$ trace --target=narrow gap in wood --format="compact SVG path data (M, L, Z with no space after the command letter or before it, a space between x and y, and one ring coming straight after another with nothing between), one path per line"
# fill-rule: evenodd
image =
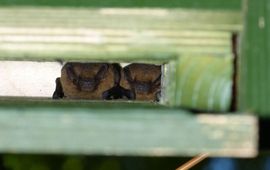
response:
M270 137L269 133L270 129L270 119L268 118L269 119L264 118L260 118L259 121L259 150L262 151L270 151Z
M92 86L95 79L94 73L98 70L99 65L108 65L110 66L108 70L104 66L106 77L101 77L102 82L109 81L109 85L103 84L104 87L98 92L102 96L104 91L116 86L116 84L130 90L133 89L139 92L134 96L129 96L129 98L125 98L117 97L118 100L112 100L115 101L128 102L133 101L146 102L163 103L163 99L167 97L165 90L164 78L164 63L149 63L145 62L129 63L125 62L117 63L103 63L92 61L87 62L72 62L84 65L84 69L81 70L76 68L77 79L73 76L72 80L73 81L84 88L77 91L82 93L85 89L89 91L88 87ZM2 75L0 74L4 80L0 87L4 90L0 92L0 97L5 98L13 97L14 98L32 98L47 99L52 98L54 92L56 91L63 90L61 86L55 86L61 82L59 77L64 73L61 70L68 62L59 59L54 62L6 61L0 61ZM84 100L105 100L101 98L92 98L86 95L82 98L78 97L79 95L72 96L73 92L70 97L65 97L63 92L55 93L54 99L61 98ZM129 83L124 72L127 67L131 71L132 78ZM120 90L115 93L126 93L126 90ZM82 70L87 71L80 76ZM136 83L132 88L131 82ZM93 66L93 70L89 69Z
M232 112L237 111L237 97L238 93L237 91L237 87L238 81L237 83L238 66L239 54L238 56L239 48L239 44L238 37L239 39L239 34L235 32L236 33L232 33L231 40L231 47L233 58L233 66L232 83L232 87L231 100L230 111Z

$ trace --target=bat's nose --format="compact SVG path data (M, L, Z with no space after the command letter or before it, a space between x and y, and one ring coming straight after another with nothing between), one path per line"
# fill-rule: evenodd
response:
M96 84L94 80L88 79L90 80L83 80L79 81L79 85L81 90L83 91L90 92L94 91L96 87Z

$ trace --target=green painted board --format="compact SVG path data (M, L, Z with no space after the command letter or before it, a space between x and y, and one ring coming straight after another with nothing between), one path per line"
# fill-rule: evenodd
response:
M233 57L230 55L217 57L212 55L205 56L197 55L184 55L179 58L177 69L177 73L176 104L186 108L190 108L198 110L211 111L218 111L225 112L229 111L231 103L232 95L232 74L233 70L232 65L232 61Z
M137 1L131 0L91 0L92 1L86 0L11 0L13 1L7 0L1 0L0 5L7 6L15 6L13 5L20 6L63 6L86 7L162 7L171 8L180 7L189 8L212 9L227 9L240 10L241 8L241 0L226 0L228 1L220 0L171 0L167 1L157 0L135 0Z
M257 113L262 116L270 116L270 103L269 105L270 97L270 88L269 90L270 83L270 79L269 75L270 71L270 66L269 68L270 61L269 50L270 36L269 24L270 10L268 7L270 3L269 1L259 0L249 0L244 3L245 11L245 26L244 33L242 41L242 48L239 65L240 70L240 76L238 90L239 88L239 106L240 110L244 111L253 112Z
M205 114L197 115L193 115L186 111L150 104L114 102L116 103L104 102L69 101L33 100L11 100L3 99L0 103L0 151L3 153L35 153L70 154L118 155L171 156L192 156L202 153L209 153L213 156L229 156L246 157L255 156L257 152L257 119L250 115L237 115L233 114L213 115Z
M5 60L54 60L58 59L69 60L110 60L114 61L151 60L160 60L164 61L170 59L170 56L175 56L181 53L195 53L220 55L230 53L230 42L231 32L242 30L240 12L234 11L222 11L201 10L183 9L145 8L141 9L137 8L72 8L56 7L58 8L40 7L0 7L0 59Z

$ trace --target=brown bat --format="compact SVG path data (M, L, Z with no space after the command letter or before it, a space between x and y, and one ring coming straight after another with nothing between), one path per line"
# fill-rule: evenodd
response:
M159 101L159 99L161 88L161 66L154 65L150 64L138 64L134 63L127 66L123 68L122 74L122 78L120 82L120 86L123 88L132 91L132 97L133 95L135 100L148 101Z
M126 90L119 86L121 78L121 72L122 68L119 64L97 63L66 63L63 67L61 71L61 77L56 79L56 89L53 95L53 99L65 98L74 99L88 99L95 100L106 99L106 100L123 98L132 99L134 98L130 90Z

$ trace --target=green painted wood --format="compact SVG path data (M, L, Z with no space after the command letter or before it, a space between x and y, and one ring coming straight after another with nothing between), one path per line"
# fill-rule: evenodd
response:
M270 89L269 91L270 81L269 74L270 70L269 63L270 63L269 54L269 48L270 36L269 24L270 10L268 7L270 3L269 1L259 0L250 0L245 2L245 26L241 53L239 66L240 68L239 93L239 106L240 110L251 112L255 112L262 116L270 116L270 107L269 103L270 99Z
M175 99L177 88L175 78L176 80L177 74L177 60L171 60L171 61L164 64L162 69L163 77L162 75L161 92L161 99L160 103L161 103L167 106L177 106Z
M241 30L241 16L239 12L231 11L221 11L199 10L174 9L126 8L119 8L115 9L109 8L51 8L41 7L37 8L29 7L0 7L0 59L9 60L54 60L58 59L71 60L90 60L109 61L122 60L122 61L147 59L168 61L171 56L175 56L181 53L230 54L230 36L231 32Z
M189 8L212 9L227 9L240 10L241 8L241 0L226 0L228 1L220 0L172 0L168 1L156 0L135 0L137 1L131 0L102 0L104 1L96 0L90 0L92 1L84 0L56 0L58 1L52 0L11 0L13 1L7 0L1 0L0 5L9 6L15 6L13 5L20 6L66 6L87 7L85 6L92 7L164 7L169 8L182 7Z
M177 68L177 77L176 104L184 107L198 110L213 111L220 111L224 112L229 111L231 102L232 74L232 56L220 56L218 57L209 55L207 56L203 56L199 55L195 56L188 55L180 56Z
M0 151L7 153L42 153L65 154L84 154L127 155L175 156L193 156L198 154L207 152L215 156L232 156L247 157L256 155L257 145L257 120L253 116L245 115L226 114L222 115L210 115L206 114L198 115L193 115L185 111L151 104L129 103L118 102L115 103L107 102L66 101L36 100L0 99Z

